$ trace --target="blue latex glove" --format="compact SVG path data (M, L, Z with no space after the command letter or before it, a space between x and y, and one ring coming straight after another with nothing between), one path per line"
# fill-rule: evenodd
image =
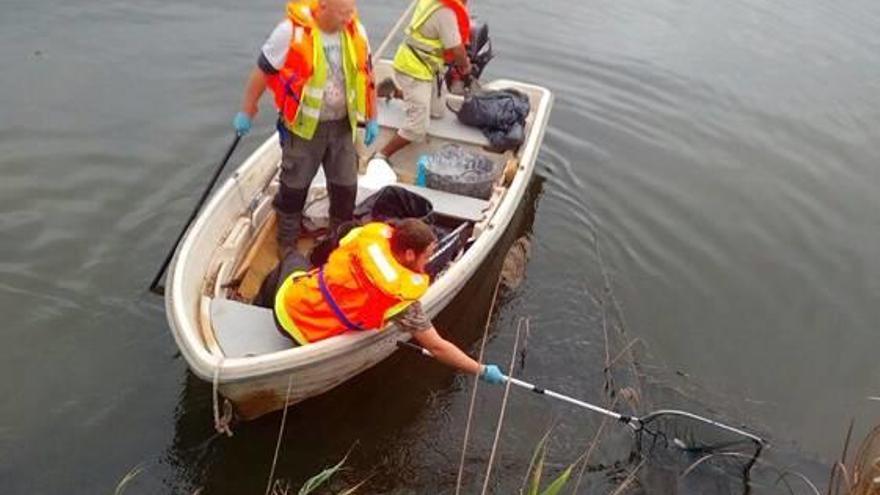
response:
M421 155L417 163L417 174L415 183L417 186L424 187L426 186L426 168L430 158L426 155Z
M368 146L372 145L379 134L379 127L378 123L376 119L372 119L366 123L364 139L364 145Z
M233 126L237 135L242 136L246 135L251 129L252 125L252 121L250 117L245 112L239 111L235 116L233 122Z
M484 381L491 384L501 384L506 382L507 378L501 371L498 366L491 364L484 366L481 373L480 372L479 378Z

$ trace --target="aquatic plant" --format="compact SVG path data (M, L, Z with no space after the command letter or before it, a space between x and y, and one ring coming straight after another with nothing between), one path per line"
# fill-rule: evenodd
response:
M848 450L851 439L854 423L850 422L841 457L833 466L828 488L827 495L880 495L880 425L875 426L866 436L862 442L851 462L847 465Z

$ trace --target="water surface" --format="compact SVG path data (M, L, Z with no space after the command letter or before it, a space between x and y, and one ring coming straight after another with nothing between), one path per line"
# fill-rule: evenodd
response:
M486 75L541 83L556 93L556 102L534 180L509 237L530 235L533 247L524 285L500 298L490 330L489 360L508 362L519 317L531 317L525 377L580 397L601 402L605 352L601 312L587 294L602 294L604 265L632 338L639 338L653 406L695 407L767 433L791 464L827 463L837 457L848 418L857 417L860 433L878 416L877 324L880 319L880 121L880 4L869 0L829 3L763 0L691 2L481 0L473 8L490 23L497 54ZM213 438L210 387L191 377L167 330L162 303L144 290L231 137L230 123L259 47L283 11L283 2L8 0L0 6L0 304L5 324L0 339L3 403L0 407L0 485L5 493L107 493L136 465L144 468L127 493L259 493L265 487L281 416L238 426L234 438ZM370 477L368 492L452 492L472 385L462 377L415 358L398 356L342 388L290 410L277 475L296 484L354 449L336 488ZM578 457L600 419L536 397L515 392L510 399L493 484L499 494L518 487L537 439L555 422L551 459L556 468ZM498 266L487 266L437 326L476 353ZM470 494L480 488L502 392L482 389L465 478ZM360 2L374 46L398 16L402 2ZM272 132L270 99L266 97L256 130L235 155L241 160ZM678 388L696 391L692 402L665 391Z

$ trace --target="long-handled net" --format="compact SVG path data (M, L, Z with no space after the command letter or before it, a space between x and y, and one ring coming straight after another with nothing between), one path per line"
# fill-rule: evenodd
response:
M705 482L739 485L743 492L748 492L752 469L765 445L765 440L751 433L689 412L676 410L659 410L638 419L634 427L638 452L649 461L651 466L673 471L681 482Z
M724 472L741 479L747 485L750 471L766 443L763 439L746 431L690 412L674 410L659 410L640 417L626 415L511 377L505 377L511 384L612 418L629 427L635 433L637 453L650 458L655 465L686 466L678 473L683 477L695 472L708 470ZM428 350L407 342L398 342L398 346L434 358Z

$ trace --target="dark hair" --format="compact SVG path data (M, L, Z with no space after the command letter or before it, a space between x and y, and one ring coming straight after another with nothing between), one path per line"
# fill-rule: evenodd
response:
M429 226L421 220L414 218L409 218L396 221L390 223L393 229L393 233L390 241L390 245L393 252L398 253L403 253L408 249L412 249L415 253L420 254L426 250L431 244L437 242L437 237Z

